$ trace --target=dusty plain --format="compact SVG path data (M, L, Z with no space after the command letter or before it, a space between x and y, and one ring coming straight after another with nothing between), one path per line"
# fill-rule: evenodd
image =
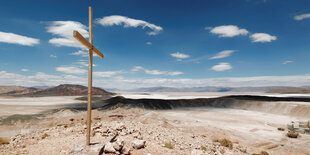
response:
M2 125L0 125L0 137L6 137L10 138L10 144L0 145L0 154L98 154L101 148L115 136L125 142L124 145L131 149L132 154L144 155L148 153L153 155L158 154L248 154L259 153L264 150L270 154L283 155L297 154L298 155L310 155L310 135L306 134L302 134L296 139L286 137L287 130L286 125L292 121L305 121L309 120L309 116L295 114L291 108L301 106L303 110L310 107L309 102L260 102L255 104L250 104L233 108L214 108L210 107L192 108L186 108L170 110L147 110L140 108L105 110L97 109L93 110L93 131L91 141L94 145L89 146L85 146L85 121L86 112L83 110L77 110L69 107L86 107L86 102L75 100L74 97L40 97L38 98L0 98L0 115L2 118ZM130 98L154 98L169 99L192 98L206 98L230 95L239 95L245 93L230 94L224 93L120 93L118 94ZM3 119L15 114L26 115L38 115L33 119L3 123ZM132 140L137 139L145 140L145 147L141 149L135 149L131 147ZM232 142L232 148L223 146L218 140L226 139ZM279 131L278 128L284 128L286 131ZM252 93L256 96L260 93ZM95 108L97 103L93 103Z

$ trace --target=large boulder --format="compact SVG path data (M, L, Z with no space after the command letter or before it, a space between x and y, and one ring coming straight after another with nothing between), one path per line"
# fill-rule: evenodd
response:
M116 153L116 151L113 146L113 144L109 142L109 143L106 144L104 148L104 152L107 153Z
M136 139L132 141L132 147L135 149L140 149L145 147L145 145L146 141L144 140L143 140Z

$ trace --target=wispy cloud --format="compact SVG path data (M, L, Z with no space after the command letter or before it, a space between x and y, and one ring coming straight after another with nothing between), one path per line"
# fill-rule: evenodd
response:
M204 28L211 31L209 32L217 35L220 37L233 37L241 35L247 35L248 33L249 32L245 29L242 29L237 26L233 25L225 25L221 26L218 26L213 28L209 27Z
M219 63L219 64L212 67L211 69L215 71L224 71L232 69L232 66L228 63L226 63L222 62L224 63Z
M40 43L40 40L38 39L33 38L20 35L12 33L2 32L0 32L0 42L12 44L16 44L26 46L32 46Z
M21 69L21 71L25 72L29 71L29 69Z
M73 64L79 65L81 67L88 67L89 65L87 61L88 60L84 61L86 60L80 60L76 62ZM93 62L93 67L96 66Z
M250 36L250 37L252 40L252 42L259 42L263 43L266 42L270 42L274 40L277 40L277 37L275 36L269 35L271 34L263 33L255 33Z
M250 86L254 87L263 86L293 86L295 87L307 85L310 83L310 75L293 75L289 76L267 76L245 77L236 77L214 78L195 79L185 78L179 78L175 79L171 78L158 78L138 79L136 78L132 79L128 79L121 77L117 77L104 80L94 80L94 86L103 86L106 88L110 88L129 89L143 87L155 87L159 86L174 87L180 88L181 87L202 87L206 86L231 87L245 87ZM40 72L33 75L25 75L7 72L8 71L0 71L0 85L9 85L32 86L43 85L54 86L60 84L78 84L87 85L87 77L76 76L72 75L51 75Z
M219 59L229 57L233 52L234 54L235 50L225 50L218 53L218 54L208 59Z
M157 35L161 30L162 32L163 28L154 24L141 20L130 18L124 16L116 15L111 15L113 16L108 16L101 18L100 18L95 21L103 26L104 26L123 25L125 28L132 27L136 28L136 27L140 26L144 29L146 27L147 27L152 30L151 32L147 32L148 35Z
M122 71L107 71L103 72L94 72L94 76L97 77L112 77L118 74L125 73Z
M294 16L294 19L299 21L307 18L310 18L310 13L305 13L307 14L302 14Z
M52 58L57 58L57 56L52 54L49 56Z
M83 74L87 72L87 70L72 66L63 66L61 67L56 67L56 71L61 72L68 74Z
M53 44L57 46L63 46L74 47L85 48L84 46L79 43L78 42L78 41L73 38L73 31L76 30L80 32L85 38L88 38L88 34L87 27L79 22L75 21L51 21L53 22L48 22L49 26L47 28L47 32L51 33L59 37L57 38L53 38L49 40L49 43Z
M78 76L68 75L56 76L58 75L50 75L45 73L39 72L33 75L25 75L7 72L8 71L0 71L0 84L3 85L11 85L30 86L36 86L41 85L54 86L60 84L86 84L87 82L87 78L83 78Z
M79 50L77 51L69 54L72 55L78 55L82 57L88 57L89 56L88 52L82 51L83 50Z
M190 55L178 52L173 53L169 54L173 57L180 59L185 59L190 57Z
M293 63L295 61L288 60L286 62L285 60L282 64L286 65L285 64Z
M131 71L136 72L141 70L145 72L146 74L153 75L163 75L174 76L183 74L185 73L177 71L171 72L167 71L153 70L145 69L144 67L140 66L136 66L132 68Z
M152 42L146 42L147 45L152 45Z

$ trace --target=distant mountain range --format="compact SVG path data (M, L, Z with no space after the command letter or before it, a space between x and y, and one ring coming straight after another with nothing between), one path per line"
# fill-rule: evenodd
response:
M93 87L93 95L108 95L110 96L115 94L110 92L122 91L133 92L256 92L279 93L310 93L310 86L294 87L273 86L267 87L218 87L208 86L206 87L197 87L185 88L163 87L151 87L134 89L130 90L113 89L107 89L108 91L101 88ZM80 85L63 84L55 87L45 86L30 87L10 86L0 86L0 96L86 96L88 91L87 87Z
M258 92L277 93L310 93L310 86L296 87L287 87L279 86L259 87L214 87L211 86L207 87L200 87L184 88L164 87L154 87L142 88L130 90L130 91L135 92Z
M0 94L5 93L12 91L15 91L22 90L26 89L26 87L16 86L0 86Z
M216 87L209 86L205 87L199 87L183 88L165 87L157 87L141 88L132 90L130 91L147 92L263 92L275 89L283 88L285 87Z
M292 94L296 93L303 94L310 94L310 89L302 88L279 88L281 89L276 89L268 91L266 92L269 93L275 93L288 94Z
M45 89L33 88L32 87L30 88L23 87L24 89L17 87L16 90L12 90L13 88L10 89L11 91L0 94L2 96L35 96L33 97L42 96L86 96L88 93L88 88L84 86L80 85L63 84L58 86ZM92 92L93 95L95 95L110 96L114 94L115 93L113 93L106 91L103 89L95 87L93 87ZM5 88L4 86L0 86L0 88Z

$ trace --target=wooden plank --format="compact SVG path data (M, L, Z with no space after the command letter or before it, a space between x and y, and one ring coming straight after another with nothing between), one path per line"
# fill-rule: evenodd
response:
M87 114L87 126L86 141L86 145L90 145L90 141L91 127L91 119L92 101L92 76L93 58L93 54L92 49L89 49L89 64L88 81L88 97ZM92 27L93 29L92 20L92 9L93 8L89 7L89 42L86 43L90 43L91 47L93 44L93 32ZM84 37L83 38L86 40Z
M95 54L101 58L104 58L104 55L91 44L77 31L73 31L73 37L76 39L87 48L90 50L92 50Z

